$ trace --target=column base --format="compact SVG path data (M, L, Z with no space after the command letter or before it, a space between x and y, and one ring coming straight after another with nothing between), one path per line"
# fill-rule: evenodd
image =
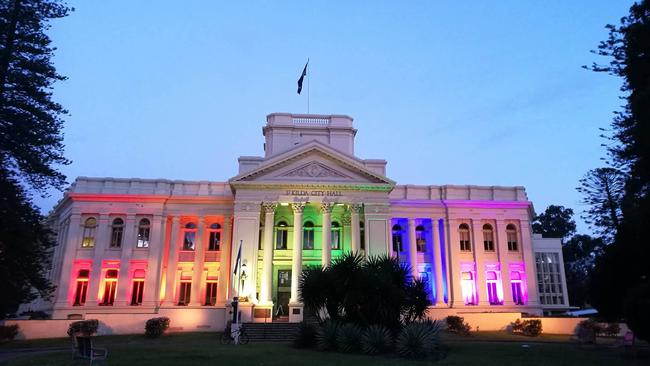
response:
M289 303L289 322L294 323L295 323L303 321L304 305L301 303Z
M267 302L261 302L255 305L253 311L253 322L272 322L273 310L273 304L272 300Z

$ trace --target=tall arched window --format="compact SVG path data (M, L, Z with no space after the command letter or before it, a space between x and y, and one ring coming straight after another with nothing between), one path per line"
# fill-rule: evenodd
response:
M496 271L488 271L486 274L486 281L488 300L491 305L496 305L501 304L499 297L497 286L498 286L498 279Z
M145 272L142 268L134 271L133 278L131 298L131 305L133 306L142 305L145 276Z
M471 251L471 247L470 236L469 226L464 223L460 225L458 230L459 234L460 250L463 251Z
M511 251L518 251L517 229L515 225L509 223L506 227L507 240L508 244L508 250Z
M76 288L74 301L73 306L80 306L84 305L86 300L88 288L89 276L89 269L81 269L78 273L76 280Z
M120 218L115 218L112 223L112 228L111 237L110 248L120 248L121 246L123 235L124 225L124 221Z
M277 224L276 231L276 249L283 250L287 249L288 235L288 230L287 223L283 221L281 221Z
M418 225L415 230L416 238L415 237L416 242L416 246L417 252L425 252L426 250L426 244L425 229L423 225Z
M310 221L308 221L304 223L303 228L303 249L307 250L311 250L314 249L314 224Z
M84 248L90 248L94 247L95 239L95 232L97 225L97 221L93 216L85 220L84 226L81 246Z
M186 224L184 228L183 243L183 250L190 251L195 250L196 244L196 239L197 227L195 223L190 222Z
M493 251L495 250L494 243L494 238L493 229L491 225L487 224L486 223L483 227L484 251Z
M150 232L150 219L144 218L140 220L138 227L137 244L137 248L149 248Z
M524 305L523 287L522 280L522 274L518 271L511 271L511 286L513 301L516 305Z
M331 249L332 249L336 250L341 249L341 227L339 223L335 221L331 223Z
M220 224L218 223L214 223L209 226L209 236L208 251L219 251L220 249L221 235L222 229Z
M392 233L393 251L399 253L403 251L403 231L401 226L397 224L395 224L392 228Z
M99 305L113 305L115 300L118 272L116 269L108 269L106 273L104 281L104 291L102 299L102 303Z
M474 275L471 271L466 271L461 273L461 287L462 293L464 300L465 305L477 305L477 298L475 282Z

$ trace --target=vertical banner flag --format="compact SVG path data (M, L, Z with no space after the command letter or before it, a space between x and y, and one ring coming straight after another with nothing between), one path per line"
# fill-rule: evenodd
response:
M240 268L241 259L242 241L240 241L240 243L237 256L236 258L236 262L234 268L233 274L236 275L238 274L239 266Z
M307 69L309 61L309 59L304 67L304 68L300 77L297 82L298 86L297 93L300 94L301 94L304 77L307 75Z

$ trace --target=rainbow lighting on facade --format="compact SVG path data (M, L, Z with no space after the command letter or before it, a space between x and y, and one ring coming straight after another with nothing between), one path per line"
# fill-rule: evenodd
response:
M240 156L238 174L224 182L78 177L50 216L59 236L49 277L58 287L51 302L40 300L27 307L49 311L57 319L104 316L118 328L156 316L167 316L184 330L223 330L233 297L239 297L242 321L302 321L304 313L297 284L303 266L326 264L348 250L367 256L392 255L410 267L412 276L426 279L432 304L428 315L438 318L459 312L494 313L502 312L538 314L568 308L560 241L531 234L532 206L523 187L459 185L401 185L388 178L385 159L362 159L353 154L357 131L348 115L268 114L264 128L264 156ZM235 265L237 256L246 266L244 271Z

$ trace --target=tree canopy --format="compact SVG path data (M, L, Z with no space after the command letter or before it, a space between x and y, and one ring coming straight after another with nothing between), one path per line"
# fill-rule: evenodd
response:
M557 205L549 205L543 213L536 216L533 220L532 228L534 233L542 234L543 237L554 238L560 238L565 239L574 234L576 230L576 224L572 217L574 213L572 209Z

